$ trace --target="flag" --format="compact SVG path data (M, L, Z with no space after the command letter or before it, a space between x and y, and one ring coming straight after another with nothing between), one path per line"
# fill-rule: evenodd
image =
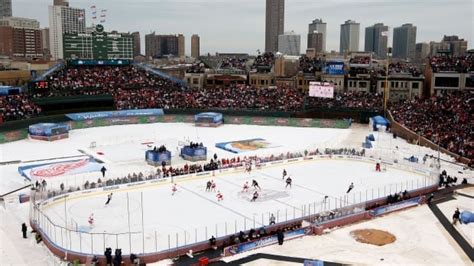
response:
M388 31L382 31L381 33L381 37L382 36L388 37L389 33Z

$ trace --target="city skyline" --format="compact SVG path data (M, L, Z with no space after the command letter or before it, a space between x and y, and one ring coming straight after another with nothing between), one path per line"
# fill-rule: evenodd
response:
M137 2L131 10L128 2L121 0L100 0L93 2L82 0L71 0L69 6L86 9L86 25L91 26L90 5L96 5L98 9L107 9L107 21L105 25L106 30L117 30L121 32L130 32L139 31L142 39L142 55L144 51L144 36L153 31L160 34L184 34L187 40L186 54L190 56L190 39L192 34L199 34L201 38L201 54L220 52L241 52L255 54L257 50L263 51L265 47L265 1L238 1L243 5L229 6L228 2L223 0L189 0L173 1L169 0L153 1L148 0ZM413 23L418 29L416 42L440 41L444 35L456 35L468 41L468 49L472 49L474 36L472 24L467 18L472 18L472 2L464 0L448 1L436 1L421 0L415 1L367 0L363 3L346 0L329 0L316 4L312 1L304 0L287 0L285 7L285 30L292 30L301 35L301 43L307 43L306 31L309 23L316 18L322 18L327 24L327 51L339 50L340 24L349 19L356 20L361 26L359 50L364 50L365 28L379 22L389 26L389 36L388 43L392 45L393 29L407 23ZM32 18L40 21L42 28L48 27L48 6L52 4L53 0L15 0L13 4L13 16ZM306 46L302 45L301 52L305 52ZM129 11L129 17L122 16ZM420 16L427 13L433 16ZM424 7L426 12L419 12ZM367 12L374 15L368 17Z

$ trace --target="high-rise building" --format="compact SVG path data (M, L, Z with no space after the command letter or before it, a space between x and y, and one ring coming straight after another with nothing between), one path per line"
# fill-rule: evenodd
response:
M278 49L278 43L279 35L284 34L284 23L285 1L283 0L266 0L266 13L265 36L265 52L276 52Z
M64 6L68 7L69 5L69 4L68 0L54 0L53 3L53 5L58 6Z
M450 52L452 56L461 56L465 55L467 48L468 44L466 40L462 39L461 39L457 36L456 35L448 36L445 35L442 40L441 42L446 44L449 48Z
M12 15L12 0L0 0L0 18L5 17L11 17Z
M320 53L324 51L323 46L324 37L323 33L316 31L312 32L314 33L309 33L307 39L307 48L309 49L313 48L315 53Z
M428 43L422 42L424 43L418 43L416 44L415 53L415 59L420 60L424 59L429 56L430 50L430 46Z
M178 34L178 57L184 57L185 55L185 39L184 35L180 34Z
M50 46L51 54L54 59L63 59L63 35L65 34L86 33L85 14L85 10L83 9L69 7L67 4L67 1L60 1L64 5L57 5L49 6L49 18Z
M393 39L393 58L409 59L415 57L416 39L416 35L417 27L412 24L403 24L402 26L394 28Z
M191 57L196 58L198 58L200 55L200 39L199 35L195 34L193 34L191 38Z
M450 50L449 43L441 42L436 42L432 41L429 43L430 49L430 56L437 56L439 52L446 53L450 53Z
M311 34L317 32L322 34L322 51L326 51L327 26L326 22L323 22L321 18L311 21L313 22L309 24L309 27L308 34Z
M13 17L5 17L0 19L0 54L15 58L34 58L43 57L43 51L41 31L39 28L39 22L35 20Z
M15 28L24 28L35 29L39 29L40 24L38 20L33 19L17 17L2 17L4 18L0 18L0 26L9 26Z
M150 57L155 58L155 57L172 56L180 56L180 51L184 56L184 41L182 41L180 46L180 38L184 38L184 36L180 34L181 35L156 35L153 31L153 33L145 35L145 53L146 57Z
M141 46L140 33L138 32L134 32L131 34L133 38L134 46L133 56L135 57L140 55L141 53Z
M343 24L341 24L340 39L340 53L342 54L348 52L359 51L359 40L360 24L352 20L348 20Z
M383 23L378 23L366 28L365 31L365 52L373 52L377 57L382 59L386 58L387 53L388 31L388 26L384 26Z
M296 56L300 55L300 39L301 39L300 35L295 33L296 32L291 31L278 36L278 52L279 52L285 55L292 55Z
M41 33L43 49L43 55L45 56L49 56L50 54L49 34L49 28L45 27L47 28L41 29Z

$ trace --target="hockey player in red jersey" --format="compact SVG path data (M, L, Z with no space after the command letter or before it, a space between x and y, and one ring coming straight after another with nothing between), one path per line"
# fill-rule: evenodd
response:
M177 192L177 188L176 184L173 184L172 189L172 196Z
M95 214L91 213L88 219L89 226L92 227L94 226L94 215Z
M216 195L218 201L222 201L224 198L223 199L223 195L219 190Z
M381 172L381 164L378 162L377 161L375 169L377 172Z
M247 180L243 186L242 192L248 192L249 186L248 182Z

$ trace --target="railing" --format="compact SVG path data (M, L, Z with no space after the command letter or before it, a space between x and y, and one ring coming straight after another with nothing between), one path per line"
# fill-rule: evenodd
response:
M407 190L409 194L417 190L432 186L437 183L437 172L411 163L393 163L390 167L416 172L424 175L418 179L399 183L390 184L363 191L357 191L337 197L329 197L324 200L310 202L306 204L270 211L198 228L184 228L180 230L169 230L163 234L163 228L147 228L143 231L140 219L135 219L129 230L123 230L119 232L89 232L90 228L79 226L77 222L63 217L64 223L52 220L45 212L51 202L63 201L65 208L64 217L67 217L66 210L67 200L80 197L84 194L88 195L112 189L121 189L132 184L127 184L90 190L78 191L57 196L44 200L45 193L33 191L31 199L34 204L32 209L31 220L57 247L68 251L89 254L102 254L106 247L122 248L123 254L146 254L176 250L187 246L206 243L211 236L218 238L227 238L241 231L247 231L253 228L257 229L263 226L268 226L270 216L274 214L277 224L305 220L320 223L352 214L364 211L368 204L383 200L389 195ZM301 157L282 160L283 163L293 162L297 160L320 159L349 159L375 162L375 159L349 155L312 155L307 157ZM138 181L137 188L159 182L170 182L170 179L155 179L146 181ZM178 180L187 179L198 174L174 177ZM242 170L242 167L222 169L228 171ZM262 168L275 163L275 161L262 163Z

